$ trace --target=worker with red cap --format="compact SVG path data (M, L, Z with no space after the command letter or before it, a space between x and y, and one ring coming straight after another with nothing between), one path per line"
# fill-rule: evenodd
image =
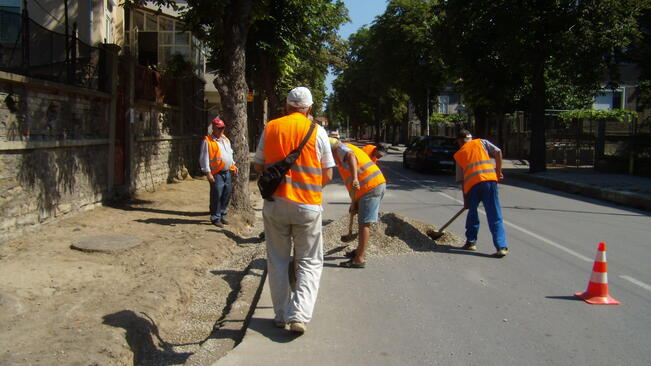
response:
M238 170L233 159L233 152L230 141L224 134L225 124L223 120L216 116L212 121L212 134L204 137L201 149L200 158L200 165L210 184L210 204L209 206L211 223L218 227L222 228L229 223L225 218L232 191L232 174L237 175Z

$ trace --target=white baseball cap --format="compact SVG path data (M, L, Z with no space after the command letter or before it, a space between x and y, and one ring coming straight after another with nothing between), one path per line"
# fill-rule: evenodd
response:
M289 92L287 98L286 102L291 106L298 108L307 108L312 106L313 102L312 95L309 89L305 87L296 87Z

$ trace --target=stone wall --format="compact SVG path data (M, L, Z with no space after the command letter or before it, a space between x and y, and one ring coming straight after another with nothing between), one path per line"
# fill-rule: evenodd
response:
M175 179L183 179L189 174L198 174L198 160L200 149L200 143L203 136L198 134L196 129L190 129L187 123L182 120L182 114L179 108L163 104L159 104L142 101L138 101L135 106L135 124L134 128L135 140L131 164L133 171L132 189L138 190L143 189L151 190L160 184L171 182Z
M83 211L98 206L107 196L108 117L109 95L100 92L32 79L12 74L0 73L0 211L2 218L0 225L0 242L44 223L52 221L66 214Z
M111 118L119 113L111 113L112 94L0 72L0 215L0 243L40 224L51 222L67 214L72 214L99 206L104 202L124 193L133 193L142 189L152 190L159 185L199 173L198 159L201 139L206 128L201 109L196 108L194 100L204 100L201 92L188 93L178 107L135 99L132 118L118 118L116 132L111 133ZM126 175L124 182L114 179L115 160L125 151L130 151L130 155L125 157ZM123 150L117 152L113 147L114 138L123 138ZM117 130L128 131L121 137L115 137Z
M145 189L150 191L160 184L173 182L176 179L181 180L186 178L188 174L194 175L198 173L198 161L201 138L189 137L167 137L165 138L144 138L136 140L136 145L134 157L132 164L134 168L134 188L137 190Z

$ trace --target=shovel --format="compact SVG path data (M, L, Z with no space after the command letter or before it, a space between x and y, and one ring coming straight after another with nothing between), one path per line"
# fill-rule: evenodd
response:
M462 207L456 214L437 231L430 230L426 233L431 239L436 240L440 238L440 237L444 235L444 229L448 227L454 220L464 212L466 208Z
M349 213L349 221L348 234L340 236L342 237L340 238L342 242L349 242L354 240L357 236L357 234L353 234L352 230L354 221L354 218L355 214L351 213Z

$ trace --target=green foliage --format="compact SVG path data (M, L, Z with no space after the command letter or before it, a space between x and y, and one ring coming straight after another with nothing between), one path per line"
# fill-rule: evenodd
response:
M451 114L433 113L430 117L430 125L454 125L466 121L467 116L460 114Z
M166 76L177 78L188 77L193 75L193 64L189 61L185 59L183 55L176 53L171 56L166 65L162 73Z
M259 14L251 25L247 47L247 65L248 73L256 89L264 89L266 95L271 98L272 104L271 108L277 108L289 90L299 85L309 87L313 94L315 102L314 110L318 111L324 99L325 79L329 66L341 63L342 41L337 34L338 27L348 20L347 10L340 0L269 0L265 2L265 11Z
M428 31L437 20L430 9L438 1L424 0L390 0L387 5L385 12L376 18L370 27L362 29L350 36L346 67L337 70L338 76L334 84L334 95L329 106L337 114L348 116L355 124L366 125L381 123L389 124L400 123L405 120L409 99L415 104L417 113L424 120L427 102L426 97L429 88L430 99L436 97L438 91L445 83L444 68L437 49Z
M559 119L566 121L570 121L573 119L602 120L613 120L621 122L630 122L639 115L636 113L638 112L620 109L605 110L585 109L580 109L576 110L564 111L559 114Z
M442 20L434 27L432 35L444 49L445 60L463 92L466 101L472 108L484 107L498 115L518 107L528 107L533 89L533 81L541 67L545 76L547 108L581 107L600 89L603 76L608 74L614 60L611 56L617 49L627 46L637 35L635 17L641 9L640 2L636 0L598 0L533 2L529 1L497 0L489 2L478 0L449 0L437 8Z
M481 111L498 116L515 109L527 109L531 116L531 137L530 164L532 171L545 170L545 135L544 110L551 103L561 106L565 100L576 107L589 95L597 94L605 75L611 75L611 80L615 82L616 58L617 51L626 47L639 35L637 18L642 10L649 7L649 0L522 1L516 0L447 0L436 9L442 20L433 29L432 35L445 50L445 59L463 94L466 104L476 112ZM487 126L476 126L479 131L487 131Z

